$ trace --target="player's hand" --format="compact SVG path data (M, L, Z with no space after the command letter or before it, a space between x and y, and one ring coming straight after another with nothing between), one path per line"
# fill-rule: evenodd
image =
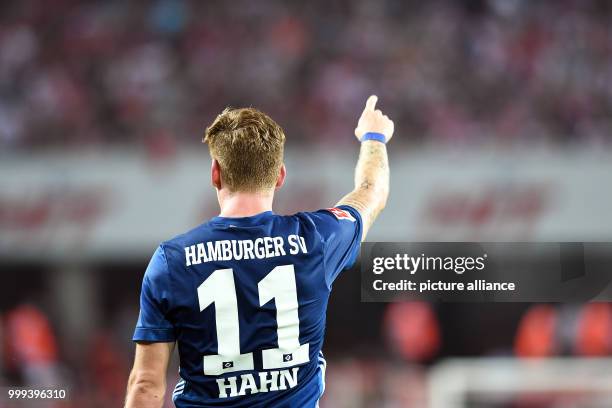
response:
M373 132L383 134L385 137L387 142L392 138L394 130L394 122L388 118L388 116L384 115L381 110L375 108L378 98L376 95L372 95L367 99L365 108L362 113L355 130L355 135L360 142L363 136L363 135L369 132Z

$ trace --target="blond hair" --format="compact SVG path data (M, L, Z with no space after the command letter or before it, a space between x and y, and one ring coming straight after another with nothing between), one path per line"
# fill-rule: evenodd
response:
M256 192L269 189L275 186L283 160L285 136L282 128L266 114L254 108L248 108L234 109L226 108L213 122L206 130L203 142L208 143L211 157L217 160L220 166L222 182L233 192L241 191L246 192Z

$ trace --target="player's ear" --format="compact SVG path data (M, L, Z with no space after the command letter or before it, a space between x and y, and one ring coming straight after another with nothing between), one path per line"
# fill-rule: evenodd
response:
M221 173L220 166L217 160L216 159L212 159L211 170L211 182L212 186L219 190L221 189Z
M285 181L286 175L286 168L284 164L282 164L279 173L279 175L276 182L275 189L280 189L283 185Z

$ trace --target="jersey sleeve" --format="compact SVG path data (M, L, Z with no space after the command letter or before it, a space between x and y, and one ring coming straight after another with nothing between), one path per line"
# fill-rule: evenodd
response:
M361 216L357 210L349 206L342 205L337 207L320 210L309 214L314 223L323 242L324 248L325 278L329 288L342 270L350 268L355 262L358 256L360 247L363 228Z
M167 318L170 300L170 285L168 264L162 247L160 245L153 255L149 263L143 279L140 300L140 311L138 320L132 341L167 342L175 341L174 328L172 324Z

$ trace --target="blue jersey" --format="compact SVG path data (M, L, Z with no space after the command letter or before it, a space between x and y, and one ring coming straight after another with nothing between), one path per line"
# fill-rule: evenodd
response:
M161 244L151 259L143 280L140 303L141 309L133 341L176 342L180 358L180 380L174 389L173 400L178 408L205 407L316 407L324 389L325 362L321 352L324 335L327 304L333 281L342 270L352 265L357 256L362 234L362 223L359 213L350 206L340 207L286 216L265 212L251 217L235 218L216 217L188 232Z

